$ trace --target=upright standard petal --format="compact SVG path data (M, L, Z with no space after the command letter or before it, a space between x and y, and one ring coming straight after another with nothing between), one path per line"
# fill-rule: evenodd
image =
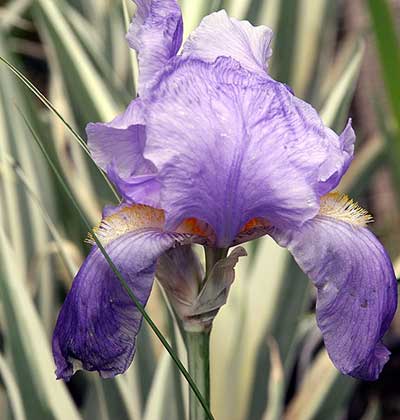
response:
M145 143L146 136L144 122L144 114L143 105L140 99L131 102L127 109L121 114L108 123L89 123L86 128L89 149L96 164L105 171L112 165L120 176L124 178L132 174L135 170L139 172L145 172L152 169L151 163L145 160L143 156L143 150Z
M240 62L243 67L254 72L265 74L268 66L268 60L272 54L271 46L272 34L272 30L265 26L260 26L254 27L247 21L240 21L234 18L230 18L224 10L205 16L197 29L190 35L183 48L182 55L200 59L204 61L213 62L220 56L230 57Z
M71 289L60 312L53 337L53 352L57 369L56 373L58 378L69 379L77 369L82 368L91 371L98 371L103 378L111 377L124 372L130 364L134 355L136 337L142 321L142 316L123 288L98 247L94 246L75 278ZM178 243L182 243L188 240L188 234L174 234L162 231L163 215L161 211L153 211L143 206L132 208L123 208L117 213L107 217L98 231L98 235L111 259L143 306L146 304L152 287L157 258L165 251Z
M319 205L319 167L329 159L335 159L326 128L312 107L291 94L283 84L247 71L235 60L222 57L212 64L192 59L177 59L168 66L160 81L149 96L147 104L147 138L144 155L155 164L159 172L158 178L162 186L160 194L160 205L167 212L167 225L171 228L185 218L192 217L203 220L212 226L217 235L217 247L229 246L245 224L255 217L265 218L274 225L280 227L299 225L318 214Z
M176 0L133 0L137 6L137 10L128 31L127 38L130 47L136 50L138 54L139 66L139 94L143 95L146 91L154 82L157 74L163 67L167 63L170 58L176 55L182 43L183 27L181 12Z
M146 140L146 128L144 124L144 105L140 99L133 100L124 113L118 116L109 123L89 123L86 128L89 149L96 164L106 172L110 179L116 186L122 197L128 202L139 203L157 207L159 203L159 192L160 186L157 180L157 170L152 162L144 158L143 153Z
M381 341L393 318L397 304L397 285L391 262L384 248L373 234L363 226L370 220L367 213L346 197L333 193L324 197L321 204L321 212L316 218L307 222L299 229L284 232L277 230L270 232L280 245L288 248L303 271L309 275L317 289L317 303L316 312L318 325L321 329L327 350L334 364L342 373L366 380L376 380L390 354Z

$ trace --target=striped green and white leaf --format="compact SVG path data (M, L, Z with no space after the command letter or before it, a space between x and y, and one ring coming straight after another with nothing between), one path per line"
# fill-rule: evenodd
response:
M0 235L2 246L0 250L0 289L6 333L5 347L7 360L9 360L16 378L23 403L24 403L25 413L29 413L29 418L33 420L46 418L79 420L80 416L63 382L54 380L54 366L45 329L35 308L28 290L23 270L18 263L18 256L12 248L5 232L1 228Z

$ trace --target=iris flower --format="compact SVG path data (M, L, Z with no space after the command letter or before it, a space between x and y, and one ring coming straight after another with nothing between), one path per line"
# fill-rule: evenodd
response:
M230 18L223 10L206 16L181 48L183 27L181 12L175 0L136 0L137 10L127 34L128 44L139 53L139 95L124 112L109 123L92 123L87 126L88 144L95 162L108 174L124 201L118 208L106 207L97 234L109 255L143 305L147 302L157 270L160 279L188 323L202 317L202 322L225 302L233 276L233 266L243 253L240 248L226 257L227 248L263 235L270 235L280 245L287 248L317 289L316 317L330 358L341 373L368 380L376 379L391 354L381 342L397 308L397 289L392 264L381 242L366 228L371 216L346 196L334 191L353 158L355 136L350 120L340 136L325 126L312 106L295 96L288 86L272 79L268 73L272 33L269 28ZM95 243L76 277L59 315L53 338L53 348L58 378L69 379L78 368L99 372L102 377L111 377L125 371L131 363L142 319ZM185 278L201 278L202 272L189 248L191 243L200 243L222 256L215 266L207 288L199 293ZM268 294L268 278L264 287Z

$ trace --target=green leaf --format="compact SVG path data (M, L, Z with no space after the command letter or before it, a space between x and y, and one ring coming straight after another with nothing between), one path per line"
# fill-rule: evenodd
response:
M229 15L238 19L243 19L245 18L248 11L249 5L250 7L251 0L243 0L239 1L235 0L223 0L222 4L222 8L227 10L227 11Z
M397 190L399 190L400 176L400 167L398 163L400 158L400 80L399 76L400 60L400 46L394 18L395 15L391 12L390 6L386 0L367 0L367 5L371 19L381 66L383 79L385 84L387 95L394 120L392 121L385 115L385 123L393 132L388 145L390 152L389 160L392 165L392 169L396 179Z
M275 244L271 238L265 237L260 239L256 254L252 258L248 257L240 259L236 269L235 281L231 288L227 304L221 310L214 322L213 331L211 335L211 381L212 401L217 419L248 418L259 418L264 411L268 378L268 371L258 365L258 359L261 355L266 357L268 362L267 339L270 335L275 317L275 312L282 308L281 299L282 289L287 286L282 276L285 271L287 251ZM253 409L255 394L262 393L263 404L258 411L258 417L250 415L248 411ZM254 379L262 375L263 387L254 386ZM251 244L246 244L248 252ZM225 389L223 393L219 392L220 389Z
M348 192L351 197L358 197L363 193L369 185L371 180L375 173L375 170L383 164L386 157L387 147L384 140L381 135L378 134L369 138L363 142L362 146L358 148L354 158L348 170L340 182L338 189L339 191Z
M53 291L51 277L51 268L47 258L40 258L40 250L45 249L48 241L48 234L47 229L38 209L32 202L11 171L5 171L5 177L0 181L4 195L4 201L1 205L5 220L3 225L10 238L13 248L20 257L21 268L26 270L30 267L32 284L38 288L38 300L40 312L47 331L51 328L52 318L52 307ZM43 166L43 158L32 146L27 130L21 124L10 104L17 100L25 110L29 107L28 100L22 95L20 83L16 80L6 68L1 68L0 73L0 129L2 133L0 141L0 159L7 170L6 156L13 155L29 177L32 190L43 200L48 200L51 188L45 189L48 184L47 173L37 170ZM0 54L7 54L6 40L0 39ZM32 261L41 261L33 266Z
M128 90L126 81L123 77L126 72L127 63L130 53L130 49L125 38L125 31L122 20L122 14L118 3L115 4L111 3L107 14L104 20L104 29L108 28L105 44L103 31L99 31L94 25L66 2L62 9L67 21L77 38L87 56L93 61L94 67L102 79L107 80L107 86L117 103L129 103L132 98L132 89ZM71 99L75 104L80 97L72 96ZM78 91L73 89L71 95ZM52 61L50 56L49 58L50 66Z
M197 28L202 18L208 13L210 5L210 0L195 0L197 1L189 0L183 0L181 6L184 24L184 29L183 40L185 40L193 30Z
M130 393L134 390L130 390L129 385L124 376L120 376L110 380L101 380L100 378L96 378L100 387L102 387L103 393L103 402L106 407L109 419L128 420L135 420L140 418L140 412L134 402L134 398Z
M322 119L326 125L332 128L341 129L343 122L346 118L351 100L353 96L362 61L364 50L364 42L360 39L350 39L343 45L339 58L337 58L337 67L334 74L338 74L330 83L331 90L320 112Z
M331 417L334 413L334 411L340 409L343 403L343 398L349 396L352 384L357 383L353 378L342 376L344 382L337 382L341 375L333 365L325 349L323 349L318 354L313 364L307 373L300 387L295 396L290 403L285 414L285 420L312 420L319 414L327 399L331 399L331 403L330 410L326 410L325 415ZM319 419L327 418L322 415Z
M296 33L298 22L297 17L298 1L288 0L281 0L280 4L279 17L275 31L275 37L274 50L279 51L279 55L275 53L271 63L271 74L279 81L290 84L295 70L293 66L294 62L296 42Z
M168 355L166 351L164 351L160 358L154 379L148 398L143 418L143 420L149 420L166 418L167 419L178 419L178 413L176 409L176 404L173 403L175 396L175 389L173 369L173 364L171 359Z
M57 56L61 64L69 89L80 92L81 101L76 104L79 108L85 121L95 120L98 118L104 121L112 120L120 109L117 105L112 95L92 64L68 23L62 14L60 8L62 1L56 2L49 0L35 0L36 10L38 10L43 21L39 23L39 29L44 29L48 34L47 40L53 45L53 51ZM92 113L95 109L96 114Z
M0 374L5 387L7 391L8 398L9 398L12 411L15 420L27 420L19 388L13 372L12 366L10 366L2 355L0 355Z
M0 227L0 241L2 245L0 249L0 292L3 306L6 329L6 352L12 360L13 367L26 412L29 413L29 419L36 420L49 419L70 420L79 419L80 417L66 389L64 383L55 379L54 372L54 367L46 335L30 296L26 287L26 282L22 271L19 265L14 263L18 257L11 248L10 243L4 232Z
M385 0L368 0L367 3L377 44L382 70L383 77L386 87L387 94L390 101L391 107L397 121L397 129L400 129L400 80L399 76L400 62L400 46L395 24L394 15L390 8L389 3ZM396 146L399 147L397 157L400 158L400 143ZM400 142L400 137L398 140Z
M10 168L17 176L24 187L26 192L37 207L58 249L58 252L62 259L71 277L75 274L77 268L69 256L65 248L65 242L62 238L58 230L40 197L38 196L26 174L20 166L11 156L5 155L6 161Z
M270 373L268 391L268 406L261 420L280 420L282 417L285 395L285 388L284 373L281 359L280 358L279 349L275 341L271 338L269 342L271 371Z
M0 55L0 61L4 63L24 84L50 111L54 113L57 117L71 133L78 143L91 159L92 159L85 141L63 117L58 111L51 103L30 81L26 76L22 73L11 63L4 57ZM115 191L115 190L105 175L100 169L98 169L104 178L110 189L114 193L115 197L119 200L118 194Z
M328 0L314 0L311 8L309 0L298 0L297 23L295 36L295 47L293 52L294 56L292 65L293 67L291 79L291 85L297 97L306 98L311 81L316 75L316 70L321 67L319 61L321 54L321 40L325 40L324 33L328 24L327 20L331 19L331 15L327 14L329 8L331 7Z
M2 6L2 13L0 16L0 27L2 32L4 33L10 30L20 22L20 18L23 13L30 5L33 0L16 0L7 2L5 6Z

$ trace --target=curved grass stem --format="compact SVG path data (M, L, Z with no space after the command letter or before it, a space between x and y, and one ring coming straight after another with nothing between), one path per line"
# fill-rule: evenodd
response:
M113 262L96 235L78 204L75 200L72 193L52 161L40 139L27 119L20 109L16 106L32 136L48 163L65 192L68 196L88 229L92 233L93 239L120 283L145 320L153 331L164 347L170 355L177 367L185 378L199 402L204 412L204 419L214 420L208 404L189 373L183 365L167 340L143 307L140 302L131 289L122 275Z

